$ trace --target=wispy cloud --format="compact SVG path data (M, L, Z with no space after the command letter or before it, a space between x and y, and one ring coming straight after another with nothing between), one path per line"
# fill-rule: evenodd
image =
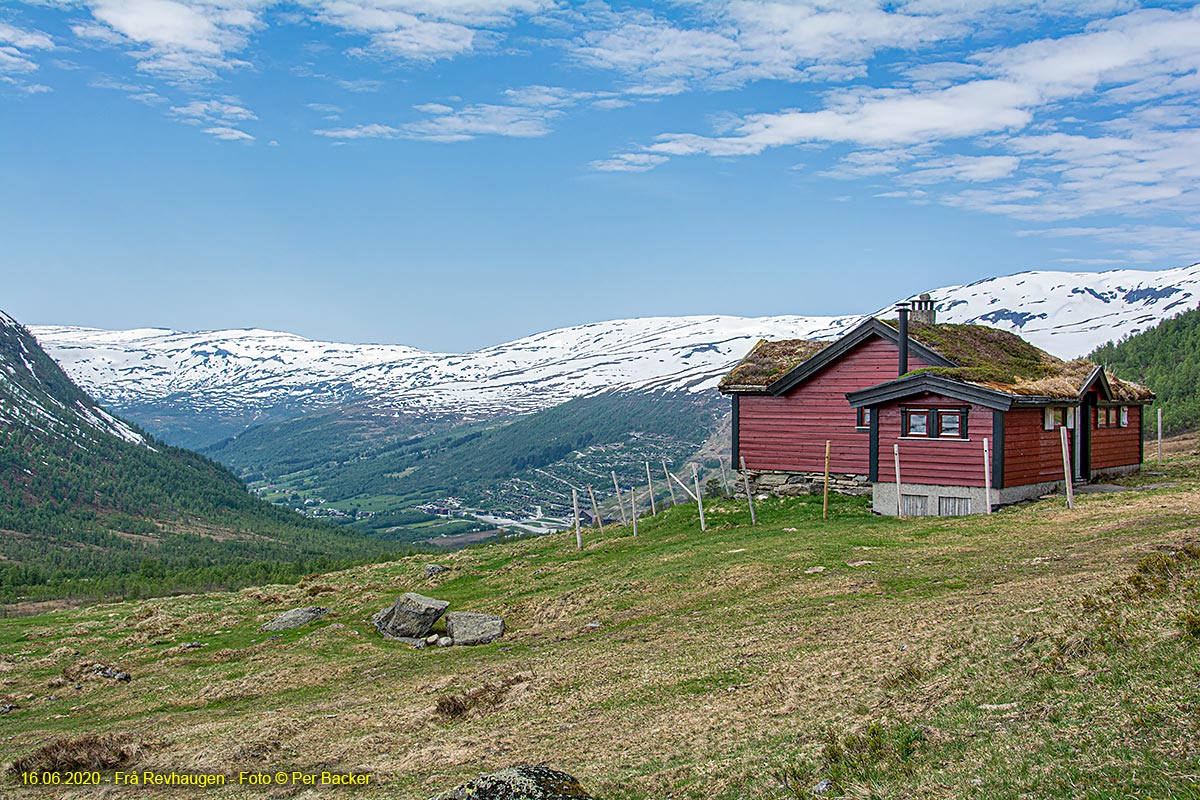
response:
M25 79L29 74L37 72L39 67L34 55L35 51L55 49L55 44L49 35L36 30L24 29L0 22L0 83L5 83L18 88L28 94L36 94L50 91L50 88L38 83L30 83Z
M998 184L943 193L942 203L1032 219L1066 219L1102 212L1129 212L1147 208L1200 211L1194 187L1200 174L1200 135L1195 129L1194 101L1200 100L1200 8L1181 11L1139 11L1094 25L1084 33L991 50L971 59L970 70L939 69L939 80L931 83L929 74L889 88L853 87L827 93L822 107L745 115L723 134L666 133L642 148L592 165L601 170L631 160L634 155L745 157L777 147L842 144L856 148L825 174L846 178L885 176L908 186L948 186L963 182ZM1097 103L1111 115L1098 121L1056 122L1064 103ZM930 156L930 150L951 145L978 152ZM1118 105L1132 95L1147 105L1131 109ZM1070 125L1072 134L1053 130L1058 125ZM1192 100L1164 105L1165 98ZM911 149L925 150L919 158Z
M226 126L215 126L203 129L203 132L223 141L240 141L247 142L254 141L255 137L248 133L239 129Z
M1186 263L1195 263L1200 249L1200 228L1145 224L1126 224L1113 226L1092 226L1060 227L1020 231L1017 235L1056 238L1082 237L1116 245L1116 252L1126 260L1144 262L1170 259Z
M317 20L345 31L366 35L368 45L350 49L351 54L416 61L432 61L451 58L472 52L499 38L502 30L512 25L518 16L533 14L553 6L552 0L457 0L453 2L437 2L433 0L316 0L315 13Z
M228 97L221 99L198 100L179 106L171 107L170 112L176 119L187 124L203 126L203 132L224 141L253 141L255 137L235 126L259 119L255 113L241 105L237 98Z
M315 135L344 140L371 138L395 139L399 138L446 142L468 141L483 136L495 136L519 138L537 138L551 134L551 122L563 115L568 108L599 97L611 97L612 93L600 93L576 91L554 86L533 85L505 90L502 94L506 102L453 105L442 103L427 103L414 106L414 110L424 115L422 119L395 126L376 123L314 131Z

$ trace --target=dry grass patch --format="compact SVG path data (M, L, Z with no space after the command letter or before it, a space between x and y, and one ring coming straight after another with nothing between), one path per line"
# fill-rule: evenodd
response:
M129 765L142 754L143 745L116 734L99 735L86 734L78 737L60 737L13 761L6 772L9 777L16 779L26 772L65 772L79 770L107 770Z
M436 714L446 719L458 719L469 715L480 716L500 706L512 688L521 685L526 685L535 678L532 673L517 673L500 679L494 682L490 681L460 693L443 695L437 699Z

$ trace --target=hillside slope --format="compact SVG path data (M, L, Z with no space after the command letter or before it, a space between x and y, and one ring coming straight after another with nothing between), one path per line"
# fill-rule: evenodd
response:
M1164 432L1168 435L1200 428L1200 308L1164 321L1155 327L1117 342L1110 342L1091 353L1092 360L1107 365L1118 376L1153 387L1156 394L1156 402L1148 407L1144 419L1148 429L1155 424L1157 408L1163 410Z
M1194 525L1200 506L1199 459L1191 455L1166 467L1168 487L1124 494L1080 495L1072 512L1059 497L981 517L901 519L873 516L865 499L832 497L828 522L819 497L766 501L752 527L745 504L714 500L706 505L709 531L700 533L695 507L684 504L642 523L636 538L619 526L586 534L581 552L570 533L476 548L438 558L451 570L426 580L424 559L414 558L230 594L125 603L20 620L0 620L0 703L14 706L4 718L4 757L33 755L55 736L112 735L131 769L228 775L231 784L197 794L211 797L317 796L315 788L236 785L238 772L369 773L368 797L424 800L477 774L521 762L544 763L572 774L602 800L796 800L821 797L1036 798L1196 797L1200 556ZM406 590L446 599L452 608L502 614L509 630L493 645L415 650L377 636L367 618ZM314 603L331 608L328 618L273 637L258 627L285 609ZM0 790L16 798L76 797L71 788L21 787L12 775ZM144 798L149 787L104 786L106 798ZM90 674L95 662L127 671L128 685Z
M27 597L63 596L94 597L129 591L169 591L285 577L336 561L373 556L391 549L385 544L345 535L249 495L241 481L225 468L197 454L163 444L113 416L73 384L22 325L0 313L0 603Z

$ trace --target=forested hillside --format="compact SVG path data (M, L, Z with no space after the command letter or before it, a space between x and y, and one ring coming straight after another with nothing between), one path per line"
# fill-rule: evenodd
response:
M1093 361L1106 365L1119 377L1142 383L1152 389L1157 395L1155 403L1148 407L1144 419L1147 427L1155 425L1157 408L1163 409L1164 433L1168 435L1200 428L1200 308L1164 321L1154 328L1115 343L1111 342L1095 350L1090 357Z
M195 453L165 445L107 413L77 387L41 349L25 328L0 314L0 602L62 596L95 597L237 586L259 581L287 579L330 566L379 557L394 546L337 530L254 498L231 471Z

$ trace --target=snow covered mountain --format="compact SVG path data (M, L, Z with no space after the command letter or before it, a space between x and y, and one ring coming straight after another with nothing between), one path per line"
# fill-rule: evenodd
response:
M111 407L169 439L196 446L236 432L257 421L276 420L344 402L361 402L380 412L451 415L466 419L534 411L610 388L706 391L761 338L835 338L862 317L769 317L697 316L616 320L553 330L466 354L432 353L397 345L354 345L311 341L291 334L251 329L189 333L155 329L112 331L60 326L34 326L32 331L77 383ZM1156 272L1121 270L1098 273L1031 272L932 290L941 321L981 323L1012 330L1056 355L1072 358L1195 306L1200 298L1200 265Z
M61 439L85 448L99 437L112 436L126 442L149 446L144 437L123 421L112 416L71 383L58 364L48 357L25 328L0 311L0 424L15 429L23 429L37 439Z

